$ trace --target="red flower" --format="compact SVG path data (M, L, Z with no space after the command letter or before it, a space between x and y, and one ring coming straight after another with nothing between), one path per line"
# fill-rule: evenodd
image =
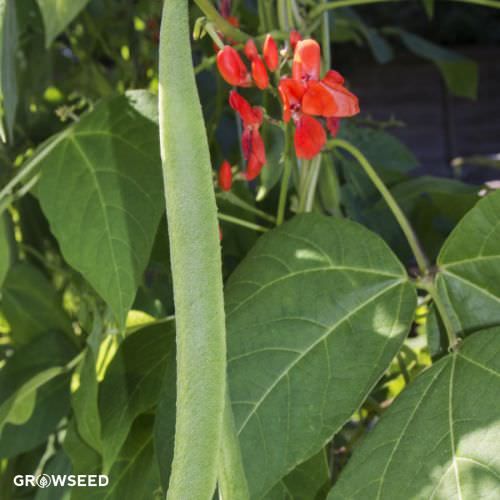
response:
M225 81L231 85L235 86L248 87L251 83L251 78L249 72L238 53L233 47L226 45L217 53L217 66L221 75Z
M230 94L229 102L231 106L239 115L243 122L242 145L243 155L247 163L246 179L253 180L259 175L262 168L266 162L264 143L260 134L259 129L263 121L263 113L260 107L252 107L249 102L233 90Z
M258 52L257 48L253 39L249 39L246 43L244 48L244 52L247 58L251 61L256 57L258 57Z
M302 40L302 36L301 35L298 31L294 30L293 29L290 33L290 38L289 36L290 42L290 44L293 50L295 50L297 43Z
M252 77L257 87L261 90L263 90L267 88L269 84L269 79L267 71L265 66L261 58L257 55L253 60L251 65L252 73Z
M263 54L264 60L266 64L270 71L274 71L278 68L279 64L279 54L277 46L275 41L272 36L268 34L265 39L263 50Z
M293 117L296 128L294 141L298 158L310 159L319 153L326 141L326 134L320 122L308 115L315 115L324 117L328 119L352 116L359 112L358 99L343 86L344 78L337 72L330 69L322 80L319 79L321 59L319 43L311 39L297 42L295 50L292 68L292 78L283 78L279 85L279 91L283 105L283 116L286 123ZM334 129L333 120L326 124L330 131Z
M226 159L222 164L219 169L218 178L218 183L220 188L224 191L230 191L232 184L232 175L231 166Z
M340 128L340 118L332 117L326 118L326 122L327 128L330 133L332 137L336 137Z

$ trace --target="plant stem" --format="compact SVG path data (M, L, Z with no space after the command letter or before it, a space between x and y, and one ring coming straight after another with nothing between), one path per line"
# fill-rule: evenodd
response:
M195 2L203 13L206 15L209 21L213 22L224 35L238 42L246 42L250 37L245 33L231 25L224 17L222 17L218 11L209 0L195 0Z
M228 389L226 392L226 402L223 420L223 437L222 441L218 483L219 487L219 493L221 500L246 500L250 499L247 482L243 465L238 437L236 431L229 393Z
M286 204L292 168L291 150L292 138L292 130L290 124L287 123L285 133L284 167L281 183L276 221L276 225L280 225L284 222L284 218L286 209Z
M255 231L262 232L267 232L269 229L265 227L236 217L221 213L218 213L219 220L223 221L244 227Z
M403 0L338 0L334 2L326 2L319 5L311 10L310 15L311 18L317 17L326 11L341 8L367 4L373 4L385 2L392 2L405 1Z
M227 201L232 204L245 210L256 215L261 218L270 222L274 224L276 223L276 218L257 208L243 200L231 192L226 192L216 195L219 199Z
M350 153L358 162L380 193L386 202L395 217L401 228L415 257L420 273L424 276L428 274L428 262L415 233L408 220L389 190L385 185L375 170L362 153L355 147L347 141L340 139L332 139L328 144L334 147L338 147Z
M175 309L177 355L177 392L174 455L167 496L168 500L190 499L210 500L215 490L225 401L226 361L225 324L220 246L218 234L217 211L213 184L211 163L205 125L193 71L189 24L189 0L165 0L163 4L159 56L159 102L160 145L164 179ZM210 3L199 0L198 4L213 8Z
M311 161L310 168L310 173L308 177L308 183L305 191L303 212L311 212L313 207L316 190L320 171L321 163L321 154L319 154Z
M454 351L458 343L458 339L454 327L446 309L446 307L442 301L438 291L433 281L424 279L417 282L417 286L429 293L443 322L448 339L450 350Z
M329 70L331 63L331 56L330 43L331 45L330 36L330 20L329 18L330 14L328 10L325 10L323 14L322 29L322 41L323 63L323 73L325 73ZM322 0L323 5L327 3L327 0Z

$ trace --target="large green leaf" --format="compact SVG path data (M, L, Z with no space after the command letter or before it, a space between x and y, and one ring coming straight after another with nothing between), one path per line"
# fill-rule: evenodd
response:
M51 284L39 269L28 263L16 263L9 271L2 290L1 308L10 325L11 330L10 335L14 343L21 345L28 343L41 334L51 330L60 330L66 332L72 332L70 318L62 310L60 298Z
M0 434L6 423L19 424L28 423L36 407L37 395L43 385L64 372L63 368L75 353L75 348L64 335L50 332L36 338L33 342L17 350L7 361L0 371ZM69 390L68 383L65 390Z
M498 408L498 396L500 392L500 330L496 328L479 332L465 340L458 351L445 357L417 378L412 384L395 402L356 452L329 496L329 500L348 498L365 500L376 499L404 500L409 499L495 499L500 497L500 422Z
M90 0L37 0L40 9L42 14L45 30L46 47L48 48L59 33L61 33L67 26L87 4Z
M12 140L15 116L18 98L17 91L16 62L17 38L16 0L0 0L0 139L5 142L7 139Z
M263 236L229 280L226 296L228 339L228 374L236 425L240 438L244 463L252 498L260 498L291 470L319 451L323 446L362 403L401 346L414 315L416 297L403 267L379 237L355 223L316 215L303 215Z
M40 151L42 175L37 186L37 194L44 212L69 264L80 272L111 307L120 326L124 326L126 314L131 305L149 257L160 218L163 211L163 195L157 126L134 109L126 97L118 97L101 103L62 135L55 144L51 143L49 151Z
M410 51L421 57L432 61L437 67L441 73L449 90L455 95L461 97L476 98L478 85L478 65L473 61L457 53L439 46L414 34L405 31L400 29L391 28L392 31L399 35L402 41Z
M264 500L298 500L323 498L328 491L330 486L329 468L325 450L324 448L321 451L303 463L299 465L285 477L265 496Z
M119 453L117 460L109 473L109 483L106 487L94 488L72 488L71 500L120 500L124 499L149 500L156 498L161 498L161 495L155 496L155 494L160 492L159 483L159 473L154 454L153 437L153 422L154 418L150 415L143 415L136 420L127 439ZM92 463L87 461L87 468L81 468L81 463L75 472L82 474L96 473L99 469L99 461ZM82 449L80 448L72 448L73 453Z
M437 281L438 291L446 305L457 333L466 333L483 328L500 324L500 192L494 192L479 202L461 221L444 244L437 261L439 269Z
M151 409L157 404L164 375L167 365L175 366L175 345L174 322L170 321L141 329L125 339L121 345L107 371L105 378L100 387L99 402L102 427L102 445L103 467L106 472L114 463L121 448L126 439L134 420L141 414ZM175 379L171 379L171 383L175 383Z

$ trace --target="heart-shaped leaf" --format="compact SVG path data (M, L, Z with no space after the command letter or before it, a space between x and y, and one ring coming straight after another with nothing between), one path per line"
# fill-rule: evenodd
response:
M448 311L457 333L465 333L500 324L500 191L489 195L478 203L461 221L446 241L437 260L439 271L437 282L438 290Z
M500 422L498 416L498 396L500 392L500 328L477 332L462 343L458 351L443 358L417 378L412 384L395 402L356 452L328 497L329 500L344 499L459 499L498 498L500 494Z
M228 373L235 420L241 444L244 463L252 498L260 498L291 470L319 451L322 447L362 403L402 344L414 315L416 298L403 267L380 238L357 224L317 215L303 215L263 236L229 280L226 296L228 339Z
M134 109L126 97L118 97L101 103L76 124L68 129L33 160L41 163L42 174L37 187L37 194L44 212L69 264L83 275L110 306L122 328L148 260L164 206L157 126Z

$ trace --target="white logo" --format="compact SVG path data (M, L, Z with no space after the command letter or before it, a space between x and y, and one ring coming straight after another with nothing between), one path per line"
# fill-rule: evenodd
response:
M46 488L50 486L51 482L51 478L50 476L46 474L41 474L43 475L37 476L35 481L38 487L42 488Z
M89 474L91 475L71 475L49 474L43 474L39 475L16 475L13 479L14 485L20 487L27 486L43 488L54 487L106 487L109 483L109 477L105 475Z

